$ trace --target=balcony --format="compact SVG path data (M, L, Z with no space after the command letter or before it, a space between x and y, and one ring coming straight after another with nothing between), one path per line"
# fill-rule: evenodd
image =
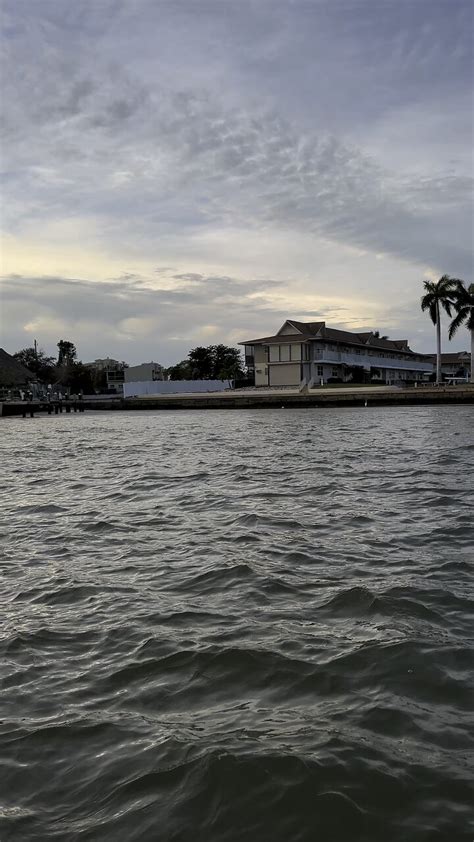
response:
M434 370L431 362L424 362L413 359L399 359L386 356L382 357L363 353L358 354L346 352L328 351L317 349L313 351L312 361L317 363L338 364L345 364L351 366L357 365L366 368L374 367L379 368L416 371L430 373Z

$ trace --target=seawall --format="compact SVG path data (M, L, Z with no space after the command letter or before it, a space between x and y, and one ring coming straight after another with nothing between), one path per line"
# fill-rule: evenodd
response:
M239 409L307 407L384 406L474 403L474 386L464 388L456 387L395 389L394 391L370 389L325 390L303 393L282 390L271 393L260 394L256 391L250 393L228 392L220 394L188 395L179 395L126 399L122 408L131 410L150 409Z
M150 396L121 399L98 399L81 401L80 411L168 410L187 409L233 409L337 407L411 406L437 404L474 404L474 384L464 386L426 387L391 390L380 388L322 389L304 393L288 390L261 393L257 391L192 394ZM6 403L0 404L0 416L21 415L48 411L48 404L39 402L31 403ZM67 402L64 402L65 411L77 411L76 407L67 407Z

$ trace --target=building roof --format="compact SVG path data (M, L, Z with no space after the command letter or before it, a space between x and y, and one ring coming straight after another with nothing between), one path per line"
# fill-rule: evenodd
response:
M20 363L3 349L0 348L0 385L8 387L26 384L29 381L36 379L36 375Z
M244 345L260 345L258 344L305 342L319 338L331 342L354 345L360 347L370 347L382 350L404 352L410 354L416 353L409 348L407 340L393 340L377 337L374 332L350 332L326 327L325 322L312 322L306 323L293 320L287 320L280 330L287 325L294 328L298 331L293 334L278 334L238 343Z

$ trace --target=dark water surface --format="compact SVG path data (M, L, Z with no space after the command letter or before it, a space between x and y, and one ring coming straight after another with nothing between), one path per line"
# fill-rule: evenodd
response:
M0 840L239 842L472 840L473 702L474 407L436 407L89 414L4 420L1 425L1 607Z

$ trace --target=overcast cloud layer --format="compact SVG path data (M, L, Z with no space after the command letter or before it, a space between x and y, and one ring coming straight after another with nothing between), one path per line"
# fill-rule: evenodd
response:
M61 0L3 0L2 61L2 344L9 352L37 341L51 353L58 338L73 339L84 361L108 354L134 363L153 358L168 364L182 358L193 345L221 341L231 343L275 331L286 317L324 319L333 326L380 329L427 352L434 347L434 331L419 307L422 278L449 274L473 281L473 201L472 3L461 0L338 0L334 2L239 2L112 0L66 3ZM468 338L461 330L452 348L468 347Z

